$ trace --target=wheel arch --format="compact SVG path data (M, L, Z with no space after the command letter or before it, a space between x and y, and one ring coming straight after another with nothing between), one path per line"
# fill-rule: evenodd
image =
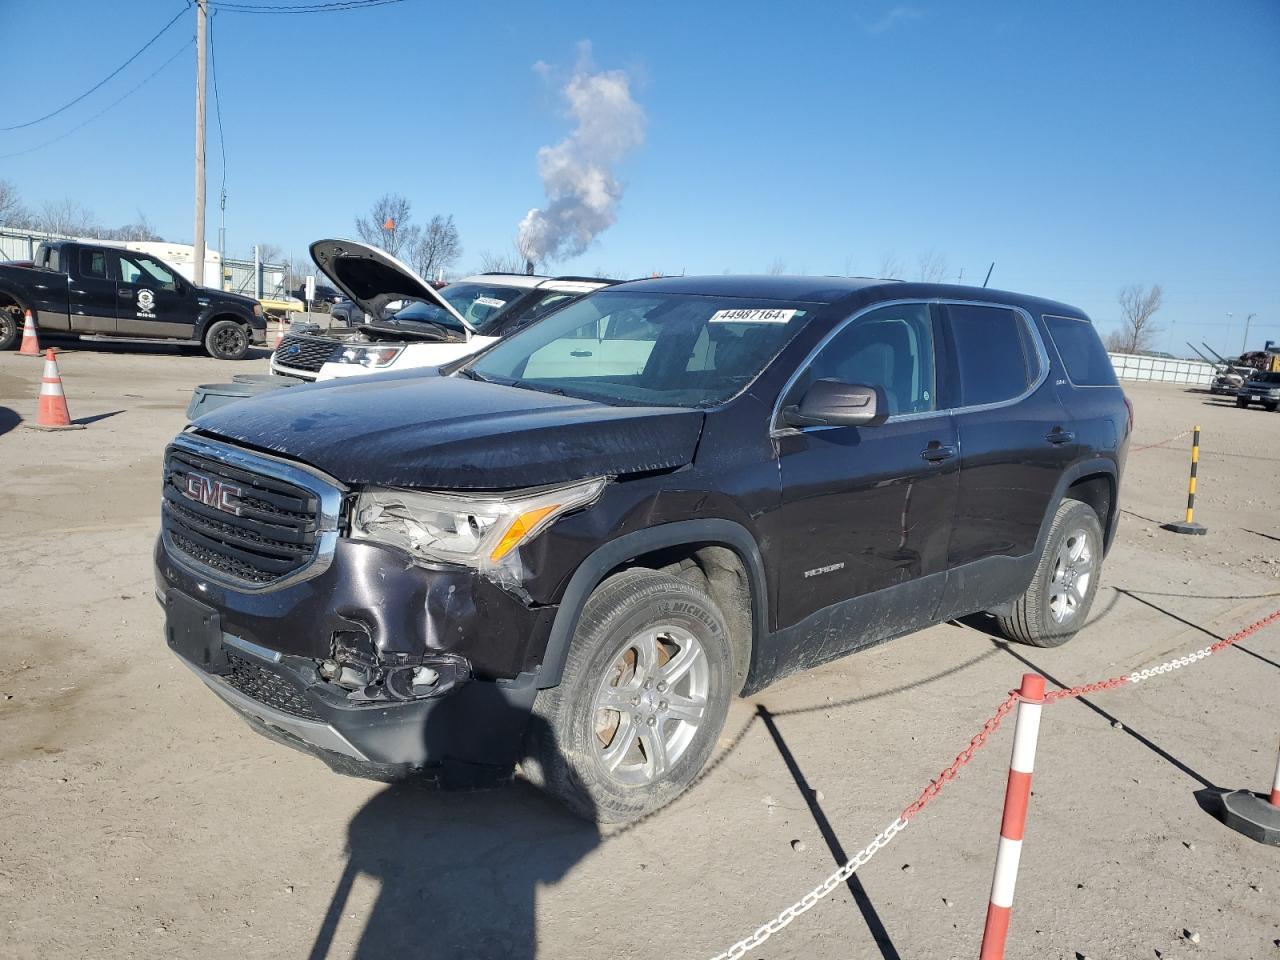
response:
M582 562L571 577L563 595L549 635L538 680L539 689L558 686L579 617L592 591L612 573L640 565L662 570L678 557L692 559L706 577L708 590L715 599L732 598L734 581L739 578L749 593L749 611L745 616L739 607L723 610L729 623L735 670L735 693L741 689L768 624L768 598L763 562L753 535L739 523L721 519L695 519L669 523L623 535L599 547Z
M210 309L200 317L195 329L195 339L203 341L209 327L220 320L230 320L241 324L252 332L253 326L250 318L223 305L219 305Z
M1051 526L1054 512L1064 499L1078 500L1092 507L1097 514L1103 531L1104 553L1110 550L1118 524L1118 498L1119 476L1116 462L1103 456L1076 463L1066 470L1060 479L1041 527L1037 542L1036 557L1042 552Z

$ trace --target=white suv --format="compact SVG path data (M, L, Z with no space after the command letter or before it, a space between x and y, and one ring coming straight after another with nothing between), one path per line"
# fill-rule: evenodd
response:
M470 276L438 290L403 263L382 250L351 240L323 240L312 244L310 250L317 265L371 320L358 326L357 332L335 335L316 330L287 334L270 358L271 373L308 381L340 378L390 370L435 367L478 351L553 310L615 281L587 278L553 278L529 275L489 273ZM392 303L400 307L392 316L386 316Z

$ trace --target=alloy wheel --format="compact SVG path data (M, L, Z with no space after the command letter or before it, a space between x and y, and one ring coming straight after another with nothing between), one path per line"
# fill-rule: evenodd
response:
M677 626L663 625L648 628L626 642L612 660L595 694L592 713L596 739L597 757L607 775L623 784L644 785L660 779L681 759L695 737L707 711L712 668L701 644L691 632Z
M1082 527L1066 535L1055 558L1049 585L1049 611L1055 622L1065 624L1074 619L1083 605L1088 594L1093 575L1095 562L1095 551L1089 533Z

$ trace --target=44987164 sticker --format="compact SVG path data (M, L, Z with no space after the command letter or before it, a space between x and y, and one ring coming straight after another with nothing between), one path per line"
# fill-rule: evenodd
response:
M780 323L784 324L790 321L799 311L795 309L730 309L716 311L709 319L709 323Z

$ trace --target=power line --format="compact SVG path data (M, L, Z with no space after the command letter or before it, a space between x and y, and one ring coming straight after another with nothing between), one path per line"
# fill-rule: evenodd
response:
M400 3L405 0L331 0L331 2L315 2L293 5L276 5L263 3L241 2L234 0L207 0L210 9L228 12L281 14L347 11Z
M86 91L52 112L27 122L7 127L0 127L0 131L11 131L25 128L34 125L57 115L79 102L97 90L117 75L135 60L176 23L179 18L185 15L190 6L188 1L188 8L182 10L177 14L158 32L114 71Z
M226 154L217 78L216 65L216 48L214 40L214 27L217 15L209 18L209 42L212 82L215 104L215 112L218 131L221 159L220 171L221 175L220 206L225 211L226 189Z
M155 77L195 43L193 37L158 68L123 95L95 114L58 136L28 149L7 154L0 155L0 159L7 159L31 153L58 142L64 139L100 117L136 92Z

